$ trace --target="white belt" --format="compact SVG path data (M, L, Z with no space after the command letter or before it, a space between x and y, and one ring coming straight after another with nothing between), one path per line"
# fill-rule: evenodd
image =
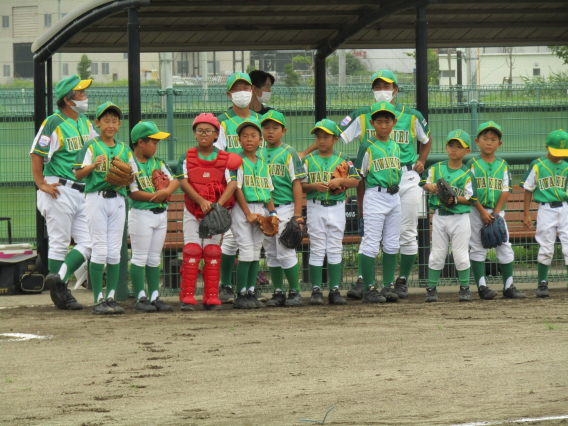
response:
M403 173L410 172L408 171L413 171L413 166L414 168L415 164L413 164L409 166L401 166L401 169Z
M311 200L314 204L321 205L322 203L322 201L320 200L313 199ZM345 201L335 200L329 200L332 201L336 201L336 205L340 205L344 203L345 203ZM325 203L326 201L324 200L323 202Z

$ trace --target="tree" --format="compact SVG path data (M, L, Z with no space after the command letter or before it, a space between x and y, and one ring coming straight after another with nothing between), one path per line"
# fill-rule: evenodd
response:
M438 53L436 49L427 49L427 63L428 85L439 85L440 74ZM416 60L416 52L403 52L408 56L412 57Z
M246 73L248 74L253 71L258 69L254 66L249 64L248 66L247 64Z
M564 64L568 65L568 46L548 46L548 47L552 52L554 54L558 57L563 60L563 64Z
M346 75L364 75L369 73L361 62L354 55L350 53L346 53ZM333 76L339 74L339 58L336 54L330 58L328 63L329 71Z
M308 69L309 69L311 77L309 81L309 85L312 86L314 85L314 70L313 55L307 56L298 55L293 57L292 62L293 63L299 63L308 65ZM333 57L329 57L325 59L326 69L327 69Z
M91 77L91 71L90 69L92 61L90 60L86 54L83 54L77 66L77 72L82 80L90 79Z
M288 64L283 67L283 71L286 77L285 76L284 82L286 86L291 87L295 87L300 86L300 75L294 71L294 67L292 62Z

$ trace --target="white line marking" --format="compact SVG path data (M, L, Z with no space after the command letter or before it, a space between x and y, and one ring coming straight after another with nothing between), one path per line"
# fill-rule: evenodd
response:
M536 418L523 418L515 420L505 421L490 421L467 423L450 425L453 426L479 426L496 425L507 424L524 423L537 421L548 420L555 420L568 419L568 415L563 415L561 416L556 416Z
M3 333L1 334L0 335L0 342L6 342L25 341L33 339L50 339L54 336L43 336L31 334L15 333ZM7 339L1 337L3 337L10 337Z

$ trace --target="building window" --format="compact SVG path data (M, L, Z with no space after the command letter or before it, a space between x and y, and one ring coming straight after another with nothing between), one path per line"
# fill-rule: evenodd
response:
M62 72L64 76L68 76L69 74L69 68L68 63L63 63L62 70Z
M8 16L2 16L2 28L9 28L10 21L10 17Z
M52 15L50 14L44 14L44 26L47 27L51 27L52 23Z
M534 68L533 71L533 76L538 76L542 75L540 73L540 69L538 68Z
M98 75L98 63L92 62L91 65L91 74L94 75Z
M102 66L102 75L108 75L110 74L109 69L109 63L104 63L103 61Z
M450 74L449 70L442 70L441 73L441 77L444 78L448 78ZM452 78L455 78L456 74L456 71L454 70L452 70L451 73Z
M10 77L10 65L3 65L3 77Z
M177 75L182 76L187 76L189 73L189 61L178 61L177 64Z
M126 60L128 59L128 53L124 53L123 55L123 59Z

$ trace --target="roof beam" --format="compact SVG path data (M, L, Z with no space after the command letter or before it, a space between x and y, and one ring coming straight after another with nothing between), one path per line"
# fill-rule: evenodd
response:
M274 17L276 13L272 10L248 12L234 12L209 10L211 11L187 12L180 11L162 12L143 12L139 13L139 17L144 18L212 18L255 17ZM361 16L368 12L368 10L354 10L344 11L277 11L277 17L297 17L300 15L304 17L347 16ZM115 18L126 18L126 14L114 15Z
M473 8L467 9L435 8L428 8L428 16L447 15L486 15L488 11L493 15L498 15L502 14L511 15L520 15L551 14L557 15L558 14L568 14L568 8L536 8L508 9L502 8L496 9L494 8L486 9ZM417 13L412 10L404 10L396 15L409 15L413 16Z
M261 25L251 24L242 27L238 25L231 25L189 26L140 26L141 33L156 32L181 32L185 33L200 32L232 32L236 31L241 32L262 31L264 32L273 31L337 31L345 26L341 24L307 24L309 25L293 24ZM82 33L123 33L127 30L121 26L114 26L112 27L94 27L86 28Z
M220 9L224 7L260 7L264 6L272 8L277 6L322 6L321 0L280 0L276 3L272 0L242 0L238 1L228 0L218 0L215 5ZM210 2L199 0L186 0L184 1L156 1L149 7L164 8L200 8L204 7L211 8ZM378 7L385 3L374 0L354 0L348 4L353 7L357 5ZM326 0L324 5L331 6L346 6L345 0ZM273 14L278 12L276 12L272 9Z
M438 0L438 4L443 5L462 5L469 4L473 5L486 4L496 5L494 4L498 2L495 0ZM514 5L519 4L532 4L536 6L539 2L535 2L535 0L515 0L510 2L510 3ZM566 0L544 0L539 3L560 4L566 4Z
M520 22L509 22L505 23L501 22L481 22L477 23L468 21L469 22L456 22L452 21L448 22L430 22L428 24L428 30L461 29L497 29L520 28L562 28L567 26L566 22L555 21L555 22L540 21ZM413 30L415 26L412 24L391 22L379 24L376 29L383 30Z

